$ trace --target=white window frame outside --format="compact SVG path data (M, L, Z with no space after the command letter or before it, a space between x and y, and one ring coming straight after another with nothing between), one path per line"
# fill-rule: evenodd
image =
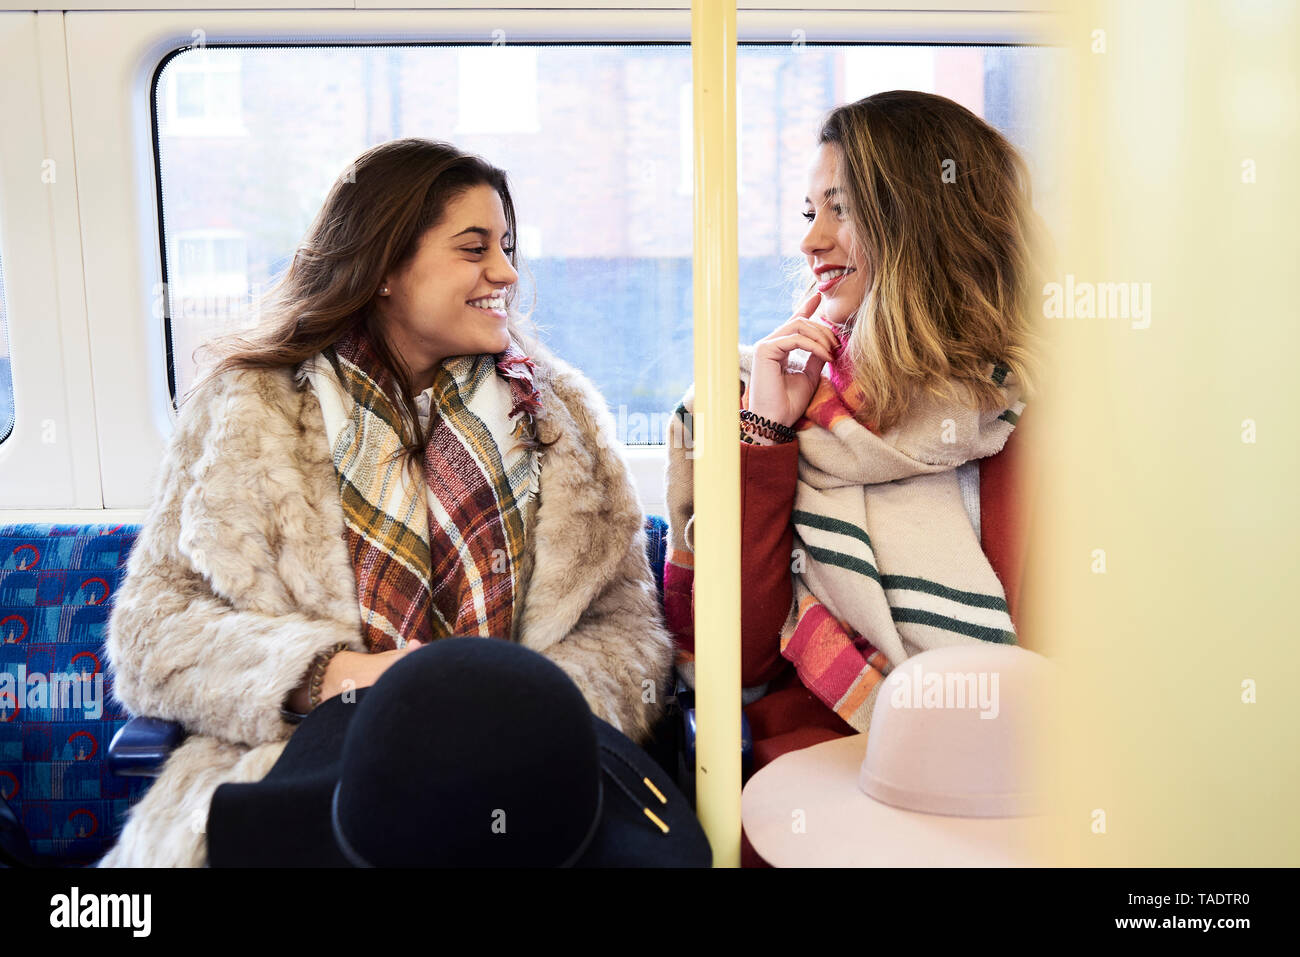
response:
M167 114L165 127L159 131L161 135L181 137L202 137L206 138L248 136L249 132L243 122L242 99L242 61L237 57L208 57L206 48L180 53L165 68ZM204 82L203 110L200 116L180 116L177 111L179 100L179 82L181 77L202 77ZM217 75L234 79L234 110L225 112L214 109L213 80Z

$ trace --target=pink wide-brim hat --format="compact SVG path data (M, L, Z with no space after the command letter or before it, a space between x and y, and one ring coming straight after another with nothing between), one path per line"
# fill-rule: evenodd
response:
M1059 827L1036 767L1055 669L1041 656L1017 647L982 645L938 649L913 656L892 671L876 700L869 732L840 738L782 755L752 777L742 793L742 821L746 835L757 853L775 867L977 867L1040 866L1055 864L1051 850ZM973 709L897 707L899 684L929 673L973 673L998 673L1000 684L998 720L981 720ZM881 737L868 754L869 736Z

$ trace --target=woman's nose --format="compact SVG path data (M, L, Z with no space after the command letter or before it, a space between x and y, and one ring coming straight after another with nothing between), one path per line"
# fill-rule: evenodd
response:
M514 285L518 278L517 272L511 264L504 250L498 250L488 269L488 280L494 284Z
M823 228L820 215L809 226L800 244L801 251L808 256L814 256L828 250L834 245L831 233Z

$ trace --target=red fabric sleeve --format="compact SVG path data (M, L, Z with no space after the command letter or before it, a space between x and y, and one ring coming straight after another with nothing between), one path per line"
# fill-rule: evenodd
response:
M780 633L788 615L793 592L791 568L793 537L791 519L798 477L798 441L768 446L741 444L741 520L742 524L741 593L742 687L751 687L771 680L789 665L780 653Z
M683 654L688 661L694 656L693 563L691 554L679 555L669 548L664 567L664 604L665 624L672 635L679 654L679 664Z
M742 686L749 687L769 681L789 665L780 654L779 637L792 600L791 556L794 530L790 522L797 481L798 445L797 441L770 446L741 443L741 594ZM693 556L670 553L664 569L664 602L666 623L680 651L694 657Z
M1030 454L1025 447L1034 441L1032 432L1026 433L1022 414L1021 420L999 453L980 461L980 517L982 546L1005 591L1009 612L1016 627L1020 630L1021 585L1025 571L1028 520L1037 488L1036 476L1032 475Z

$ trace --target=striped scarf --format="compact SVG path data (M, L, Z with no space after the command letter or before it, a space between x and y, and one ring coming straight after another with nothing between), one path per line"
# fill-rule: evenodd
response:
M345 536L354 567L365 643L372 653L455 635L515 639L513 608L525 542L528 508L538 491L540 452L528 449L521 440L532 434L533 416L540 410L532 379L532 360L520 353L514 342L501 354L450 357L442 362L430 391L431 423L423 459L424 484L414 482L399 453L415 431L398 400L395 379L380 363L364 328L359 327L303 364L302 375L312 384L319 399L337 473L345 523Z
M927 394L919 398L903 424L879 436L852 416L865 400L841 362L829 367L798 425L799 476L792 519L795 529L793 603L780 639L782 655L794 663L802 683L854 728L865 732L883 676L911 655L945 645L981 642L1015 643L1016 637L1001 585L984 554L962 503L955 467L1000 452L1025 406L1006 367L994 365L990 375L1006 395L1005 408L987 414Z

